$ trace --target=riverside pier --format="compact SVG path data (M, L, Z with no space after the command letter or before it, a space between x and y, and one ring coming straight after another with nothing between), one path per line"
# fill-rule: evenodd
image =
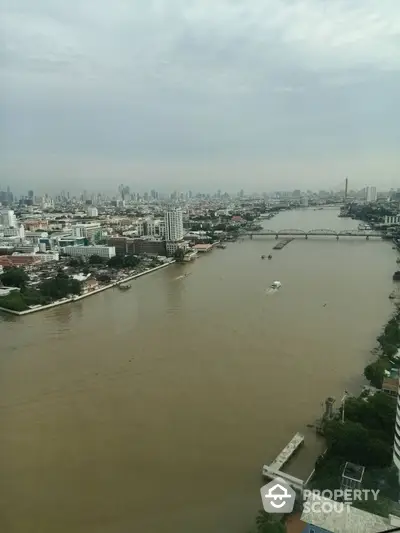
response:
M281 470L298 449L304 442L304 437L301 433L296 433L289 443L284 448L270 465L264 465L262 469L262 476L271 479L275 479L277 476L283 479L294 488L298 490L303 490L304 486L304 481L281 471Z

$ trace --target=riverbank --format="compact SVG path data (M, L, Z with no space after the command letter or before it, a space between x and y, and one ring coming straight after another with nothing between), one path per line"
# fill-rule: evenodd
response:
M27 310L18 312L13 310L2 307L0 307L0 311L17 316L21 316L30 314L49 309L70 303L72 303L94 295L117 286L127 282L138 278L156 271L175 263L175 259L161 265L127 277L94 290L86 292L87 293L81 295L63 299L46 305L33 307Z
M393 448L396 412L396 402L400 364L400 306L396 303L393 311L376 339L378 346L370 350L375 359L364 368L364 376L372 386L364 386L360 391L353 394L345 392L341 404L333 412L333 417L323 420L323 435L326 445L324 452L317 456L314 468L303 484L310 490L332 490L339 489L341 485L343 468L346 462L364 467L363 488L379 490L379 498L375 501L355 502L355 507L387 519L390 513L398 516L399 485L397 468L393 466ZM274 516L259 510L256 527L251 532L261 533L268 529L263 529L265 524L273 523ZM276 531L285 530L280 522L275 524Z

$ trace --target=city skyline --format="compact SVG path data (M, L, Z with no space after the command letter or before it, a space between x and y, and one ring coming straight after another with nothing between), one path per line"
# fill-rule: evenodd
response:
M0 0L0 29L5 45L0 62L4 82L0 107L0 182L11 183L16 190L34 187L52 193L66 182L74 189L87 182L87 188L108 189L114 182L129 182L133 190L150 181L152 187L186 189L197 187L241 190L244 182L250 190L311 188L324 189L349 174L354 188L370 183L387 190L397 185L400 158L397 147L400 131L396 99L400 85L400 63L398 48L400 4L388 0L372 5L361 0L328 2L321 0L283 2L279 0L227 1L215 3L174 0L163 2L89 1L82 8L78 2L63 3L46 0L20 0L11 6Z
M165 189L161 190L141 188L140 190L131 190L130 186L121 185L116 189L107 191L94 189L90 190L84 189L70 191L65 189L57 191L53 194L40 191L37 195L33 189L26 191L13 191L10 186L4 187L0 184L0 204L11 204L18 200L29 200L33 203L46 198L58 200L60 199L85 201L89 202L100 199L127 200L141 199L145 201L172 200L184 199L189 200L205 196L218 199L226 196L234 198L238 197L249 198L253 197L298 196L317 196L323 193L337 195L346 195L346 184L333 188L314 190L306 189L287 189L263 191L254 191L242 189L234 191L215 189L211 190ZM375 186L367 185L359 189L348 188L348 193L359 196L364 196L366 201L375 201L378 194L387 194L395 191L395 189L385 190L379 190Z

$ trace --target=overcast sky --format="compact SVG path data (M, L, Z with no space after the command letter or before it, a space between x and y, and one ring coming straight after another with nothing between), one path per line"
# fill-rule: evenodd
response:
M269 191L275 189L337 188L348 174L351 187L400 187L400 0L0 0L0 184L21 191L33 187L37 192L84 189L114 190L122 182L134 190L169 189Z

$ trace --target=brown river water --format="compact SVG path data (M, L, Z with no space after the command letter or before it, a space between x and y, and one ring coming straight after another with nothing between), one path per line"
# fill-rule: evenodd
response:
M328 394L340 399L345 389L358 389L376 337L393 308L390 299L396 254L390 243L377 240L321 237L297 239L280 251L273 251L273 260L260 260L261 253L268 255L277 241L266 236L229 244L225 250L216 249L189 265L175 265L132 282L132 289L125 293L113 289L76 303L20 318L0 315L0 532L8 533L246 533L259 507L260 468L272 460L298 430L306 435L305 447L289 467L289 472L306 478L322 445L307 426L321 413L321 403ZM270 228L345 229L357 227L359 222L338 218L336 209L283 212L263 225ZM270 295L265 291L274 280L282 281L282 289ZM192 275L177 280L185 271Z

